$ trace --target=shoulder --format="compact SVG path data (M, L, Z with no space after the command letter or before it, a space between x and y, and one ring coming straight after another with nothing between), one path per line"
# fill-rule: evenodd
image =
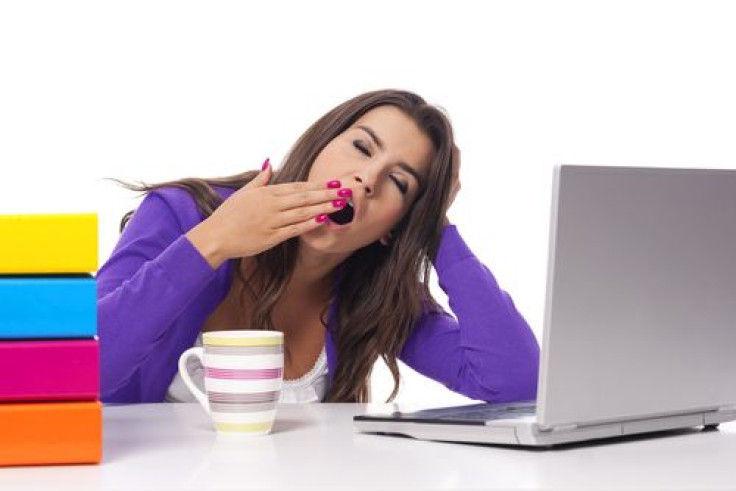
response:
M174 186L165 186L151 191L145 198L142 207L147 201L154 200L161 200L175 217L183 230L187 230L205 219L205 217L198 208L195 198L188 190ZM213 188L223 200L228 198L235 190L234 189L217 186L213 186Z

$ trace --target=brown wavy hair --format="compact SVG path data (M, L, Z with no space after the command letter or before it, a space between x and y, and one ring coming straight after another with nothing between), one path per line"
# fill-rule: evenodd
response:
M393 375L394 388L386 402L391 402L399 392L400 378L397 358L420 317L427 312L439 313L443 311L429 291L430 268L438 250L451 186L454 140L451 124L441 108L429 104L419 95L407 91L388 89L364 93L342 103L325 114L310 126L293 145L278 171L274 169L270 184L306 181L313 162L324 147L368 111L382 105L393 105L408 115L429 138L435 148L425 185L406 214L393 230L390 244L386 247L377 241L357 250L341 264L342 278L336 332L332 332L336 347L338 362L324 402L370 402L370 377L374 363L380 355ZM272 310L287 285L297 257L298 236L254 256L257 271L262 275L262 287L257 291L249 286L253 275L245 279L241 270L241 258L235 258L234 268L253 301L250 326L254 329L275 330L271 318ZM221 178L188 178L154 184L132 184L112 179L130 190L146 193L161 187L178 187L190 192L203 216L208 217L224 201L211 186L239 189L260 173L256 170ZM121 233L134 211L125 214L120 225ZM322 325L330 329L324 319L325 309L321 316Z

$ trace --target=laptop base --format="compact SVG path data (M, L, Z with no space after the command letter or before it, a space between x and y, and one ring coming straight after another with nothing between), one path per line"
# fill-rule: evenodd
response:
M465 423L456 421L442 423L435 419L430 422L393 420L385 415L381 416L374 416L367 414L354 417L354 427L358 432L391 435L401 435L423 440L465 443L473 443L541 447L550 447L563 444L673 430L698 427L705 431L716 430L719 423L736 420L736 411L710 411L692 414L668 416L581 426L570 425L560 429L542 429L538 424L534 415L518 419L500 419L488 421L481 425L476 422Z

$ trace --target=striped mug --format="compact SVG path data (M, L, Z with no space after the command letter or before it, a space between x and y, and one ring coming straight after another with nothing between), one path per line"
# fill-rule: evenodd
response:
M210 416L218 434L224 436L240 436L263 435L271 432L283 382L283 333L278 331L256 330L208 331L202 334L203 347L192 347L180 355L178 367L183 381ZM204 369L204 380L205 394L194 384L187 368L187 360L192 356L198 357Z

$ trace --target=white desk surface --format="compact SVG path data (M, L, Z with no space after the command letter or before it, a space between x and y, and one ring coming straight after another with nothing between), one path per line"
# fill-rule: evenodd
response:
M607 443L584 443L552 450L542 450L423 441L407 438L355 433L351 416L364 412L365 404L282 404L278 409L273 434L237 442L218 440L203 409L194 402L131 405L106 405L103 409L104 452L102 465L89 465L0 468L0 490L52 489L56 490L121 489L393 489L539 488L543 489L648 488L736 489L736 423L722 424L719 431L706 432L690 429L653 437L636 436Z

